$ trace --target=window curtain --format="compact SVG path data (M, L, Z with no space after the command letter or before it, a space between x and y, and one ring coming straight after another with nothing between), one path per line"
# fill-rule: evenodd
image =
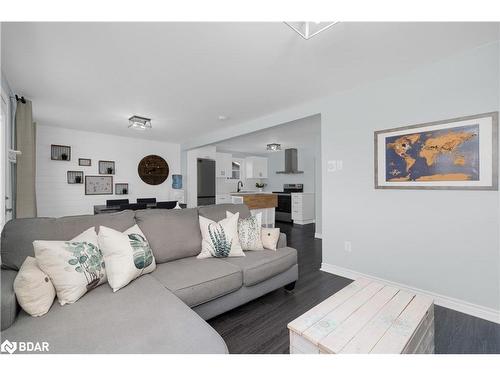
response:
M16 143L16 149L22 152L17 156L16 175L16 218L37 217L36 206L36 192L35 188L36 166L36 125L32 119L32 101L26 100L25 104L18 100L17 105L15 119Z

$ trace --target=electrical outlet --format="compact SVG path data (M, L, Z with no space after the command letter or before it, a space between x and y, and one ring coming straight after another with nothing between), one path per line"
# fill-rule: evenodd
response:
M327 168L328 172L334 172L339 171L343 169L343 161L341 160L328 160L327 163Z
M344 248L346 252L351 252L352 250L352 245L351 241L345 241L344 244Z

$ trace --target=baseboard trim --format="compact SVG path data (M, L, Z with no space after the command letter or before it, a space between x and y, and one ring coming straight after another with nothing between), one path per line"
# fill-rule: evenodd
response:
M316 232L314 236L314 237L318 239L322 239L322 234L317 232Z
M434 304L451 309L470 315L496 323L500 325L500 311L487 307L475 304L451 297L446 296L425 290L394 282L378 277L366 274L345 268L330 264L322 263L321 270L333 274L351 279L354 279L362 277L373 279L393 286L411 291L419 294L426 295L434 299Z

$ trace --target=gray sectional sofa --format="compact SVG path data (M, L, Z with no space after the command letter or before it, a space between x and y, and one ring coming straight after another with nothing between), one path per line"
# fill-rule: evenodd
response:
M39 342L44 341L50 344L50 353L227 353L225 341L204 321L283 286L291 287L298 277L297 254L295 249L286 247L286 237L281 233L277 251L248 251L246 257L195 259L201 248L201 235L198 222L198 214L217 221L224 217L227 210L247 218L251 214L245 205L225 204L180 210L154 210L124 211L119 213L56 218L19 219L8 222L2 231L1 244L2 267L1 272L1 340ZM150 242L157 264L156 270L137 279L114 294L107 283L90 291L74 304L61 306L56 300L46 315L36 318L30 316L18 307L13 289L13 282L17 272L26 257L33 255L33 240L69 240L90 227L104 225L124 232L136 222Z

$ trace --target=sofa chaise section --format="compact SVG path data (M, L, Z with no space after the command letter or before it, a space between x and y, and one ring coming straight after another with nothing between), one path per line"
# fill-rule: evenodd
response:
M2 333L2 340L19 341L48 342L50 346L50 353L221 353L227 353L227 347L219 334L185 304L150 275L144 275L116 293L107 285L100 286L85 295L74 304L62 306L55 302L48 313L41 317L34 318L22 311L13 325Z

